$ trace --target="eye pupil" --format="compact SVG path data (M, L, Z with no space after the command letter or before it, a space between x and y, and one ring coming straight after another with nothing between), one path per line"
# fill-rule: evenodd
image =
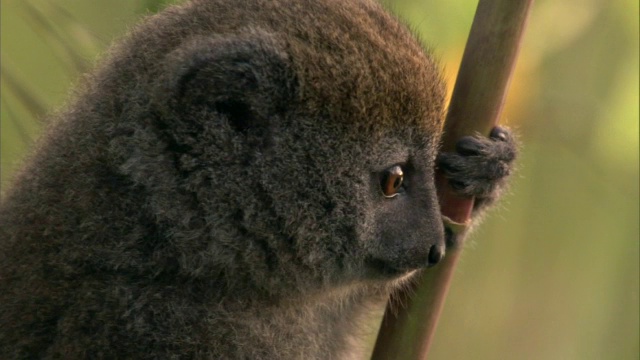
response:
M401 167L397 165L384 171L382 178L381 185L382 191L385 197L389 197L390 198L396 196L401 187L403 183L403 177L404 175Z
M401 184L402 182L402 179L399 177L397 178L396 178L393 185L396 190Z

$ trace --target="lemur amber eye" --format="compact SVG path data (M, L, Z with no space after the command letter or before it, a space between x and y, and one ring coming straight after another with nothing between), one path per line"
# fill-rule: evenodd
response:
M381 182L381 188L384 196L390 198L396 196L401 189L403 183L403 179L404 175L401 167L397 165L385 170L382 175Z

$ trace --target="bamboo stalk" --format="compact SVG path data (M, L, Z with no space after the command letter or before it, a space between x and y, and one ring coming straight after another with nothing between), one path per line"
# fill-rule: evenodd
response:
M448 110L443 141L443 151L454 151L456 142L463 136L479 133L488 135L497 122L502 110L507 90L515 64L532 0L480 0L475 15ZM456 196L442 175L437 173L436 181L441 209L446 228L454 234L452 241L448 243L446 256L438 266L422 273L414 285L392 296L386 310L372 357L373 360L399 359L410 360L426 359L428 352L456 265L463 247L465 234L473 206L473 198L463 198ZM394 309L394 305L404 304L404 307Z

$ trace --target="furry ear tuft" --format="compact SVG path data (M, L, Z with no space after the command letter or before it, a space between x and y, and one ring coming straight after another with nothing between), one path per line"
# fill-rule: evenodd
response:
M160 107L167 108L174 113L184 114L193 111L211 111L223 116L232 128L241 133L267 128L270 117L283 111L294 97L295 76L283 44L274 36L258 29L235 35L227 35L223 37L197 37L169 54L165 67L164 76L160 80L159 91L155 99Z

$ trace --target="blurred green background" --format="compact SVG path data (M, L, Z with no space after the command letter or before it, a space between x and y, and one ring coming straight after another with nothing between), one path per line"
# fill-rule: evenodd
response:
M639 350L639 53L638 0L537 0L534 5L502 122L518 128L524 145L518 172L510 193L473 236L457 269L429 359L639 359ZM1 186L6 186L13 171L38 134L46 113L62 105L79 74L89 69L102 51L140 17L163 7L168 1L144 0L81 1L77 0L1 0ZM387 5L408 22L435 51L445 69L449 84L453 84L477 2L473 0L386 0Z

